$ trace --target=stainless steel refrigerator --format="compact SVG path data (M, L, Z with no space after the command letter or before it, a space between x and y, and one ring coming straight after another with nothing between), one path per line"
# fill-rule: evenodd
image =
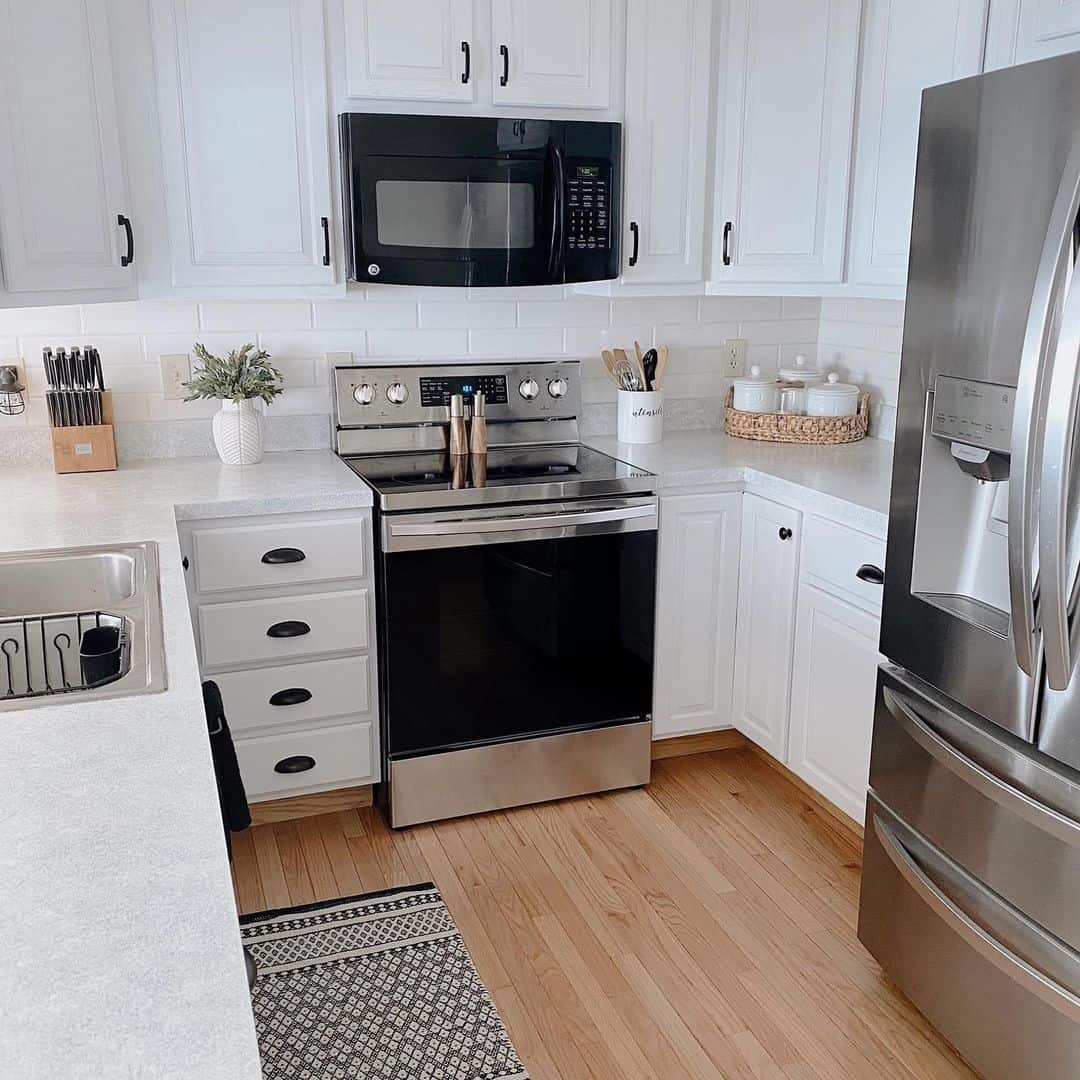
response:
M1080 1077L1080 623L1080 459L1076 418L1080 387L1080 53L967 79L925 91L922 107L880 648L888 660L878 677L859 925L859 937L905 993L978 1071L992 1079Z

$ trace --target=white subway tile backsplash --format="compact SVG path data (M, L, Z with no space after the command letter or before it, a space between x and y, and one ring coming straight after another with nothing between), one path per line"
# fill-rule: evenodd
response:
M657 342L671 347L704 348L720 348L724 339L740 336L740 326L736 323L716 323L663 325L657 328ZM741 336L751 336L745 333Z
M285 356L277 355L272 358L272 362L282 375L287 393L298 387L311 387L316 385L315 367L317 362L315 356Z
M113 417L116 423L135 421L149 420L149 395L141 393L120 393L114 392L112 396Z
M147 416L148 420L183 420L188 421L210 418L220 407L220 402L207 400L197 400L190 402L179 400L167 400L159 395L146 395L148 409Z
M782 302L782 314L784 318L801 319L816 319L821 318L822 300L816 298L794 297L785 297Z
M352 299L318 302L314 303L314 327L321 329L373 329L388 328L405 329L417 327L417 301L398 300L391 302L370 301L357 297Z
M901 326L903 321L904 303L898 300L866 299L853 298L848 300L845 318L848 322L868 323Z
M132 365L108 364L107 369L103 358L103 373L106 373L107 385L118 393L154 394L162 392L160 368L148 364Z
M598 358L603 349L625 348L628 352L632 349L634 340L638 340L644 348L656 344L653 325L645 323L626 322L614 327L567 327L564 333L564 348L567 356L575 358L594 356Z
M82 308L83 332L88 335L104 334L187 332L195 333L200 329L197 304L179 301L133 301L131 302L87 305Z
M521 301L518 305L518 324L524 328L571 327L601 327L609 325L611 318L611 305L606 299L582 297L563 301Z
M330 391L328 386L307 387L288 390L273 402L268 408L268 414L272 417L288 415L305 415L328 414L331 408Z
M82 328L80 308L71 306L20 308L0 308L0 334L19 337L29 335L78 335Z
M873 349L877 346L878 338L878 326L867 324L844 322L827 322L822 320L819 331L822 341L831 345L855 348Z
M421 301L419 309L419 323L422 328L502 328L515 327L517 320L517 307L512 301L465 301L451 302Z
M759 344L785 344L817 341L819 323L815 320L776 320L774 321L754 321L740 322L739 335Z
M560 328L542 329L470 330L469 335L469 351L472 355L499 358L558 356L563 353L563 332Z
M258 335L259 345L271 355L272 359L295 357L317 358L327 353L348 352L357 357L365 355L367 347L367 333L361 330L296 330L292 331L277 331Z
M403 330L384 329L368 331L368 351L373 358L384 357L453 357L465 355L468 350L468 333L463 330Z
M731 323L754 320L778 319L783 316L783 302L780 298L758 297L752 298L730 297L702 297L701 302L701 322L720 322Z
M615 325L626 323L640 324L645 323L660 324L697 323L699 303L697 297L673 297L671 298L650 298L616 299L612 301L612 321Z
M310 327L312 323L312 311L310 301L283 301L225 301L205 302L200 305L201 329L208 331L249 331L258 332L283 329L297 329Z

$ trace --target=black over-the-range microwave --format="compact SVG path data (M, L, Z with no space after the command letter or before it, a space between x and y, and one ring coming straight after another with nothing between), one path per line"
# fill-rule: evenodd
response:
M438 286L521 286L596 281L618 277L621 191L621 125L612 123L554 120L351 113L340 115L342 178L348 278L355 281Z

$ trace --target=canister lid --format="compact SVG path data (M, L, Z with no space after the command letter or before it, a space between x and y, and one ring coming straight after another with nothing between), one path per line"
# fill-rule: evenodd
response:
M770 374L763 374L759 365L752 365L747 376L737 378L733 381L737 385L752 386L756 387L773 385L775 382L775 377Z
M808 398L820 395L831 397L839 395L844 396L858 396L860 390L856 385L839 382L839 375L835 372L829 372L826 382L806 388Z
M820 381L823 377L821 370L813 366L806 355L800 353L794 357L794 362L791 366L779 368L778 376L781 381L790 382L802 381L800 382Z

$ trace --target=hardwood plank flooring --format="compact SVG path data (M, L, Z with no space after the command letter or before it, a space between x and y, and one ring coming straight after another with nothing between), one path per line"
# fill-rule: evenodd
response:
M431 880L440 888L533 1080L719 1080L834 1080L971 1078L974 1074L891 984L858 942L855 933L861 853L860 839L749 749L731 749L655 762L649 788L569 800L392 832L370 806L256 827L236 837L233 877L240 912L304 903Z

